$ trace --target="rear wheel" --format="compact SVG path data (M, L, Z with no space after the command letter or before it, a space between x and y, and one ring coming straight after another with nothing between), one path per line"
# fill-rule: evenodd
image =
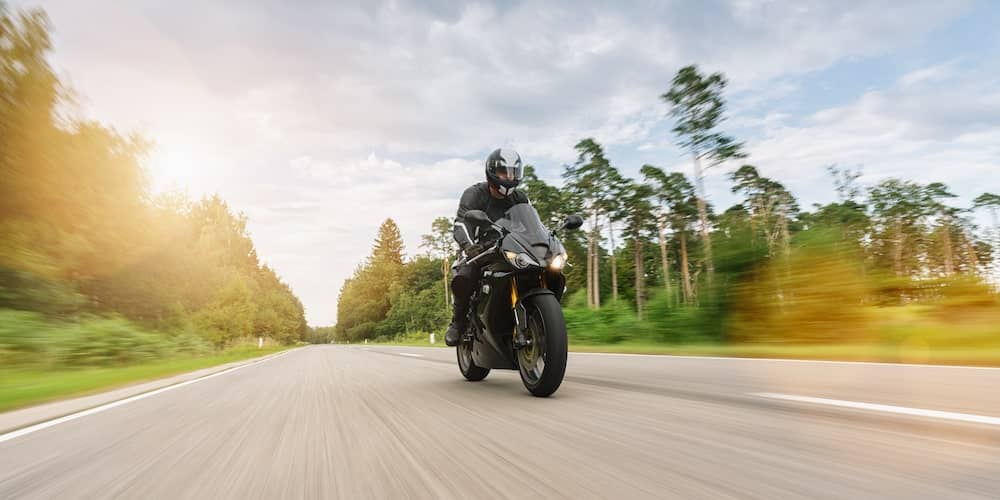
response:
M458 364L462 375L469 381L482 381L489 373L491 369L480 367L475 364L472 354L474 340L463 340L456 348Z
M559 387L564 377L567 360L567 334L564 317L559 303L553 295L544 294L532 297L526 305L528 314L528 326L526 334L531 344L517 351L518 366L523 384L533 396L546 397L554 393Z

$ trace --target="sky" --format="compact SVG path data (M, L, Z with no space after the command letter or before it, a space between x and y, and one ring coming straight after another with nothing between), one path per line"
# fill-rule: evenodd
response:
M749 163L788 186L804 207L836 199L826 165L861 168L865 185L891 176L948 183L966 206L982 191L1000 191L1000 9L1000 2L961 0L839 1L787 0L460 2L443 1L211 1L17 0L13 7L43 7L54 26L52 64L74 91L73 112L124 131L141 133L156 144L147 166L154 191L180 190L194 197L217 193L246 216L261 260L274 267L304 303L310 325L334 324L339 287L370 251L378 225L389 216L398 223L411 257L436 216L453 217L462 189L483 179L483 160L494 147L512 147L548 181L559 185L563 165L575 161L574 143L591 136L604 145L613 164L632 177L644 163L691 174L690 163L675 143L667 107L660 99L678 68L690 64L727 75L727 118L721 129L746 142ZM708 199L720 208L736 203L725 176L737 166L724 164L707 172Z

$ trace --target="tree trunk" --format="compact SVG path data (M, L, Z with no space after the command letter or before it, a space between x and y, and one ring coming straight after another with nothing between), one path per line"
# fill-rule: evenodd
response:
M991 264L991 269L993 277L993 281L994 289L996 289L998 281L1000 283L1000 254L1000 221L998 221L998 212L996 208L990 208L990 212L993 225L993 244L991 252L993 258Z
M591 292L589 296L590 300L587 304L592 308L600 308L599 264L599 238L600 234L599 217L598 211L594 208L593 213L593 225L591 233L590 258L588 265L590 269L590 280Z
M682 231L680 234L681 265L681 272L685 303L690 304L693 296L693 291L691 287L686 240L686 231Z
M613 223L609 217L610 250L611 268L612 290L612 298L615 303L618 299L618 288L617 269L616 254Z
M711 283L714 272L711 243L708 226L708 218L705 197L705 191L703 175L700 159L697 152L693 153L696 185L698 190L697 197L697 206L701 227L701 235L703 243L708 282Z
M953 255L950 230L951 228L948 220L945 217L943 227L943 233L942 237L944 262L944 272L946 276L951 276L954 271Z
M587 259L586 266L587 280L586 284L587 304L587 308L593 308L593 231L588 233L587 244Z
M637 318L642 321L643 318L644 299L643 292L644 265L643 260L642 247L639 234L634 234L634 241L635 249L634 253L635 283L635 292L637 312Z
M662 220L658 220L658 226L659 244L660 248L664 285L667 303L669 304L671 300L668 257L666 243L665 228Z
M783 242L783 252L786 258L790 256L790 234L787 216L787 214L783 208L781 218L781 227Z
M594 247L594 299L594 307L600 308L601 304L600 297L600 280L599 271L600 251L599 238L595 238ZM597 235L599 235L598 231Z
M902 247L903 243L902 222L901 220L897 219L895 225L894 249L893 253L894 265L894 272L897 277L901 277L903 273L902 264Z
M971 233L965 238L965 245L967 253L967 257L970 263L969 268L969 275L976 275L977 273L978 256L975 248L972 242L973 241Z

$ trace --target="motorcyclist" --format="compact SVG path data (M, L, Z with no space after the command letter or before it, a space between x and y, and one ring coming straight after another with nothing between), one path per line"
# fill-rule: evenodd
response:
M461 197L454 225L453 236L464 254L470 258L482 251L484 245L490 243L489 238L490 228L481 227L465 221L465 215L468 210L483 210L491 220L498 220L513 206L520 203L529 203L527 196L516 189L523 178L524 166L518 153L510 149L502 148L493 151L485 161L486 182L478 183L466 189ZM480 278L482 270L479 261L459 266L454 269L451 284L453 295L453 317L445 337L446 345L451 346L458 346L467 327L469 305L474 289Z

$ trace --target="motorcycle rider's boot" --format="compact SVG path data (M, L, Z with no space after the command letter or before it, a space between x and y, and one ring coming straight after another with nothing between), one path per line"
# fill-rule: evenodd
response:
M459 275L452 281L453 297L453 315L451 323L445 335L445 341L446 345L451 347L459 345L463 336L467 329L468 325L468 313L470 305L471 293L468 286L468 280L464 279Z
M466 329L466 325L462 322L456 321L452 321L445 335L445 342L447 346L453 347L458 345L461 341L462 336Z

